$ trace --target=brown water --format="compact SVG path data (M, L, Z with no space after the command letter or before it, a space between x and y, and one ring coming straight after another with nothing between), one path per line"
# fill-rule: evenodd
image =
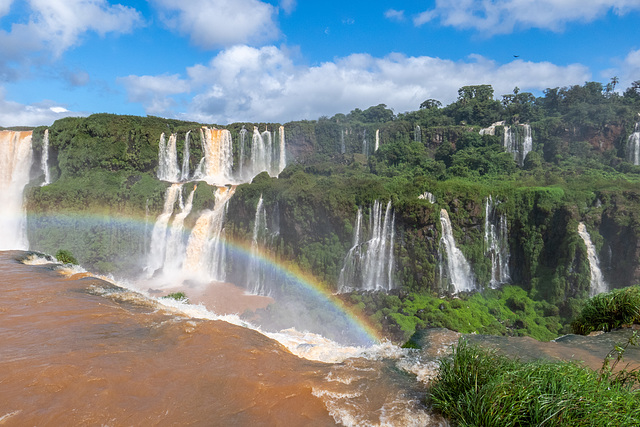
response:
M256 331L218 320L199 320L165 310L152 300L130 297L129 293L99 279L77 275L67 279L49 265L24 265L15 260L25 253L0 251L0 425L17 426L107 425L112 426L137 425L254 425L319 426L340 423L351 425L439 425L438 419L431 416L421 402L425 395L424 385L399 367L397 354L352 358L340 363L319 363L295 356L279 343ZM393 353L401 350L390 346L386 352ZM105 289L111 289L110 297L105 296Z

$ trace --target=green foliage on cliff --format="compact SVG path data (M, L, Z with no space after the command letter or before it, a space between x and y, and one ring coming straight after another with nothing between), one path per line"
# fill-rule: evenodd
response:
M608 282L615 287L629 286L640 278L640 167L627 162L627 137L632 131L640 106L635 88L620 95L593 81L581 86L547 89L541 97L515 89L498 101L490 85L461 87L457 101L445 107L437 100L427 99L414 111L397 114L383 104L330 117L285 123L288 166L276 180L265 173L238 187L230 203L225 228L228 237L247 242L251 239L257 202L262 195L273 235L266 248L274 257L293 262L320 279L333 292L352 241L356 215L360 207L368 224L372 203L391 201L395 218L395 238L393 280L397 288L388 295L355 294L348 298L374 321L403 340L421 328L443 326L465 332L525 334L547 340L576 315L590 288L590 272L585 245L577 234L577 224L584 221L596 247ZM150 231L162 208L167 184L157 179L159 135L177 134L178 161L181 165L186 134L191 135L190 171L194 171L203 154L198 124L162 118L99 114L88 117L60 119L49 128L52 184L40 188L37 178L26 192L30 239L47 252L65 246L78 255L80 262L102 271L133 271L146 255ZM480 294L453 299L439 299L449 291L440 276L440 209L448 210L456 243L472 267ZM491 195L497 213L507 218L510 285L495 291L488 288L492 268L484 237L485 201ZM523 124L531 124L533 147L520 165L504 147L505 126L510 126L522 148ZM200 182L186 226L193 226L199 213L214 206L214 187ZM235 123L227 126L234 138L234 168L239 169L239 136L243 128L276 129L277 124ZM37 176L44 128L36 128L33 139L36 155L32 175ZM434 194L435 204L417 197L426 192ZM504 121L481 135L479 130L499 121ZM190 183L183 188L183 198L193 189ZM230 271L243 267L229 264Z

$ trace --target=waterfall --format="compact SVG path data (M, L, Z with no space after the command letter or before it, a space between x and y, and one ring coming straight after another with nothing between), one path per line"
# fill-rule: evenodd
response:
M157 269L161 268L165 259L165 253L167 245L167 232L169 220L173 214L174 206L179 196L181 196L182 184L173 184L165 191L165 200L162 213L157 218L152 231L150 249L145 270L150 278Z
M41 167L44 174L44 181L41 185L42 187L51 183L50 174L48 165L49 149L49 130L45 128L43 139L43 143L41 161Z
M253 177L264 171L270 172L271 168L271 141L270 134L267 132L261 134L255 126L252 138L251 153L251 163L250 165L251 171L249 176ZM269 136L268 141L264 141L267 133Z
M183 158L182 168L180 180L183 181L189 181L189 173L190 151L190 131L188 131L185 136L185 141L184 145Z
M521 154L521 166L523 166L525 160L528 153L532 151L533 142L532 138L531 127L529 124L523 124L524 130L525 135L524 136L522 153Z
M578 233L584 242L587 249L588 260L590 269L590 296L592 297L603 292L607 292L608 286L604 279L603 275L600 269L598 255L597 257L596 249L591 240L590 234L588 232L584 223L580 222L578 225Z
M179 275L186 253L186 247L184 235L184 222L186 218L190 213L192 209L194 196L197 186L195 185L187 198L186 202L182 203L182 198L179 199L181 211L175 215L170 227L166 242L166 247L163 271L164 276L174 276Z
M458 293L462 291L471 291L475 289L474 277L470 266L463 254L457 247L453 235L452 227L448 213L445 209L441 209L440 219L442 230L441 245L443 245L445 250L446 259L442 261L442 251L440 251L441 260L440 265L440 273L441 285L445 284L442 280L445 273L450 283L453 293ZM446 264L446 273L443 268L444 264Z
M376 290L387 291L393 289L393 277L394 259L393 255L395 232L394 226L395 220L395 215L392 211L391 201L388 202L383 217L382 210L382 205L377 199L370 211L368 240L361 242L362 228L362 209L358 209L354 230L353 243L345 258L338 282L338 292L348 292L355 289L371 291Z
M218 187L215 194L215 204L213 210L206 210L200 215L193 228L187 243L185 262L183 264L183 272L189 275L195 275L203 279L221 281L226 280L226 252L224 242L224 224L228 202L235 191L235 187Z
M414 142L422 142L422 134L421 129L419 125L416 125L414 131Z
M177 149L176 145L177 135L173 134L169 137L169 141L166 143L165 134L162 132L159 143L159 163L157 175L158 179L171 182L178 182L179 180L180 172L177 159Z
M244 125L240 131L239 136L240 140L239 145L238 170L238 174L240 179L244 179L243 169L245 161L244 160L245 145L246 141L246 136L248 132Z
M628 139L627 150L627 158L629 162L635 165L640 165L640 121L635 126L634 132L630 135Z
M435 204L436 203L436 199L434 195L431 193L427 191L422 194L418 196L418 199L425 200L429 201L431 204Z
M378 150L379 148L379 129L377 129L375 135L375 145L374 152Z
M479 131L480 136L481 135L495 135L496 126L504 126L505 122L503 121L499 121L501 122L496 122L487 128L484 128Z
M485 216L484 231L485 255L491 259L491 271L490 286L494 288L501 284L510 282L509 265L510 254L508 244L508 228L505 214L497 215L496 208L499 202L494 202L490 195L485 201Z
M503 144L506 151L513 154L514 160L522 167L527 154L532 151L533 143L530 124L518 125L523 128L522 132L523 134L521 139L520 136L520 132L515 128L511 126L505 126L504 131Z
M268 295L266 287L265 272L263 267L263 263L260 262L259 255L260 248L265 246L266 242L267 228L267 224L266 211L264 207L263 198L261 195L256 208L256 213L254 223L251 247L251 257L248 268L247 277L247 286L251 293L258 295Z
M31 144L32 132L0 131L0 250L15 249L27 250L29 246L26 231L26 214L23 199L23 191L29 180L29 176L32 160L32 149Z
M203 143L204 157L203 169L201 172L205 181L211 185L223 185L231 182L233 160L232 139L230 131L223 129L219 129L203 127L201 130L201 138Z
M286 165L286 154L285 137L285 133L284 126L280 126L279 131L279 160L278 175L285 169Z
M365 156L368 156L369 154L368 143L366 137L366 129L363 131L362 152Z
M345 135L344 129L341 129L341 154L345 154L346 150L345 143L344 135Z

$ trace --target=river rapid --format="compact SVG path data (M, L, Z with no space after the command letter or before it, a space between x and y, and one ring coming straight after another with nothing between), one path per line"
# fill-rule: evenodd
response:
M294 330L268 336L250 325L232 319L220 320L212 313L208 316L190 314L188 305L146 296L78 271L69 270L35 257L26 264L19 261L29 256L25 251L0 252L0 384L0 425L15 426L106 425L113 426L136 425L376 425L401 426L445 425L444 421L430 413L424 402L426 391L425 382L435 374L435 356L401 349L388 343L368 348L344 348L321 337L309 337ZM441 348L448 347L452 343L444 339Z

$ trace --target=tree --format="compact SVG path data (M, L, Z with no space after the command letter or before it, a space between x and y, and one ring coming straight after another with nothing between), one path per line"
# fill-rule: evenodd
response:
M442 107L442 103L439 101L435 99L428 99L426 100L420 104L420 109L434 109L432 108L438 109Z

